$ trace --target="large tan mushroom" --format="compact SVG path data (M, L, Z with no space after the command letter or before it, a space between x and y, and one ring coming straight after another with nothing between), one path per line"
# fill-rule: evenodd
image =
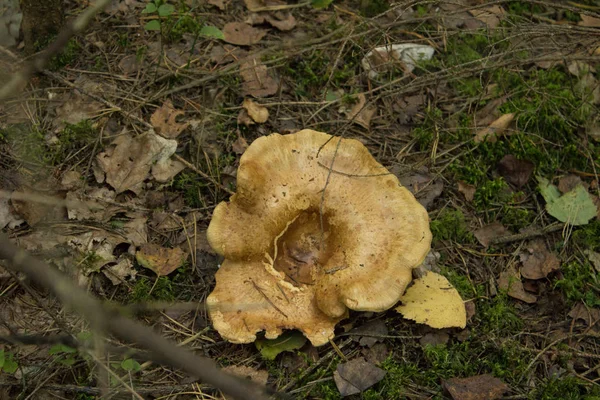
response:
M399 299L412 279L411 270L422 262L430 248L431 238L427 213L408 190L400 185L398 179L375 160L364 145L354 139L343 139L312 130L303 130L295 134L285 135L274 134L256 139L241 157L237 178L237 193L216 207L207 233L210 246L226 258L216 275L216 287L207 300L214 326L225 339L239 344L255 341L257 332L265 330L267 338L275 338L285 329L300 329L314 345L322 345L332 338L335 324L347 315L348 310L383 311L393 306ZM335 162L329 171L335 153Z

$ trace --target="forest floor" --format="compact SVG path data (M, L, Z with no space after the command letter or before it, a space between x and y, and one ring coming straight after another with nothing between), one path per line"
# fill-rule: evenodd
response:
M295 398L341 399L334 375L364 389L349 399L600 399L600 180L597 173L600 168L600 3L592 0L560 1L401 1L392 6L386 0L289 2L277 0L157 0L153 3L119 0L97 17L84 34L76 36L23 93L0 106L0 227L18 244L66 272L97 297L124 306L162 334L210 358L233 373L244 375ZM339 325L332 343L317 348L305 343L269 359L254 346L226 343L212 327L203 309L188 304L202 304L214 286L214 275L221 261L209 246L205 235L214 207L234 193L240 156L254 139L272 133L291 133L307 128L358 140L409 189L428 210L434 237L428 267L447 277L467 303L467 328L437 330L409 321L393 310L380 313L353 312ZM221 399L219 392L166 367L137 361L128 354L114 355L104 364L110 371L110 391L101 395L95 355L60 343L43 345L0 344L0 399L94 399L98 398ZM0 335L69 333L83 340L91 335L88 326L41 288L0 268ZM418 62L375 59L370 72L362 61L374 47L410 43L431 56ZM1 68L14 68L20 51L12 49L0 57ZM140 264L140 248L159 259L150 270ZM78 16L89 2L69 1L68 17ZM170 140L170 145L147 142L150 128ZM366 368L385 372L369 383ZM83 210L63 200L93 203ZM247 111L241 105L250 104L261 112Z

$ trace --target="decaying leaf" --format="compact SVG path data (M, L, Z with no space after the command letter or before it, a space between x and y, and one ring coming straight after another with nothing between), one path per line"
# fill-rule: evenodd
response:
M142 190L143 181L147 178L151 169L158 168L159 172L163 168L168 169L171 164L170 157L176 152L177 144L176 140L169 140L150 132L142 135L133 137L128 134L123 134L115 139L111 146L97 156L97 162L106 175L106 181L119 193L130 190L139 195Z
M83 220L108 221L113 215L119 211L119 207L113 205L109 206L107 203L115 201L116 193L108 188L102 187L87 190L83 188L74 191L70 191L66 194L67 208L67 215L69 220Z
M256 348L260 351L263 358L267 360L274 360L279 353L296 350L302 347L306 342L306 338L300 331L289 331L284 333L275 339L256 339L255 344Z
M248 52L242 48L226 44L224 45L215 45L212 49L210 53L210 60L218 65L225 64L241 60L247 57Z
M378 77L380 74L393 68L399 68L411 73L415 69L418 62L426 60L430 60L433 56L435 49L429 45L409 43L403 43L377 47L367 53L361 61L361 65L368 74L371 79Z
M19 225L26 222L18 216L14 211L10 205L7 199L0 198L0 230L6 228L13 229Z
M596 308L589 307L579 301L573 308L569 313L568 316L575 320L582 320L589 326L593 326L597 324L600 320L600 309Z
M208 4L214 5L216 7L222 11L225 10L226 7L225 0L208 0Z
M407 289L405 293L399 300L403 303L395 309L406 318L438 329L456 327L464 328L466 325L466 310L463 301L455 288L449 282L445 277L436 273L430 272L421 278L414 281L412 286Z
M505 12L503 8L497 5L493 6L475 9L469 11L476 19L482 22L492 29L496 28L500 23L505 14Z
M600 273L600 253L595 252L590 250L584 250L584 254L586 254L589 260L592 264L597 273Z
M489 374L485 374L466 378L453 378L443 381L443 388L451 395L453 400L495 400L501 398L505 392L510 388L499 379Z
M538 239L530 242L526 248L526 252L520 253L520 259L522 263L522 266L520 271L522 276L527 279L533 279L533 280L546 278L551 272L558 270L560 266L560 262L558 258L554 253L549 251L543 240Z
M531 161L525 160L521 160L512 155L505 155L500 161L498 165L499 174L504 177L506 181L514 185L518 188L520 188L528 182L534 170L535 165Z
M55 111L57 116L53 119L54 131L57 133L63 130L67 124L77 124L85 120L95 118L103 107L101 103L91 99L77 90L74 89L67 93L61 94L53 98L53 102L58 104ZM100 94L106 95L107 85L92 81L84 77L81 77L75 80L74 85L85 93Z
M160 135L168 139L174 139L184 130L189 126L189 122L181 123L177 123L177 117L184 115L184 111L176 110L170 100L166 100L161 107L156 110L152 115L150 121L156 132Z
M477 239L483 246L488 247L492 240L496 238L507 234L508 230L499 222L495 222L484 226L475 231L474 235Z
M244 2L249 11L255 12L266 11L272 11L281 9L282 7L286 7L287 3L281 0L244 0Z
M559 191L564 194L571 191L577 187L577 186L581 185L588 189L586 185L579 176L573 175L565 175L560 178L557 186Z
M369 321L362 325L358 327L351 330L352 335L358 335L352 337L359 342L359 344L364 347L371 347L379 341L382 341L382 337L388 335L388 329L384 321L380 319Z
M232 149L235 153L240 155L243 154L248 147L249 145L246 140L246 139L241 136L239 136L236 140L232 145Z
M347 118L353 122L365 128L365 129L369 129L371 119L375 114L377 112L377 108L373 105L367 105L366 96L361 93L357 95L358 102L357 102L348 113Z
M364 358L360 357L338 365L334 375L334 380L339 391L343 397L363 392L383 379L387 372L368 362Z
M176 270L177 268L181 267L187 257L186 253L178 247L172 248L167 248L151 243L145 243L136 254L136 259L142 266L155 272L159 276L165 276Z
M581 185L561 196L560 192L556 186L551 184L546 178L539 177L539 189L546 202L546 209L550 215L562 222L577 226L587 224L591 219L597 215L598 209L588 191Z
M527 303L534 303L537 301L537 297L534 295L525 291L523 284L521 280L521 274L514 267L510 267L501 273L498 280L498 284L501 289L506 290L509 296L523 301Z
M464 195L466 201L471 202L473 201L476 190L476 187L463 181L459 181L458 184L458 191Z
M407 188L416 198L423 207L429 209L433 203L442 193L445 185L441 179L435 179L435 176L429 173L427 168L425 167L413 172L407 173L402 173L392 166L391 171L397 176L401 184Z
M491 123L488 127L478 130L475 135L474 140L476 143L480 143L484 141L495 142L498 136L502 136L510 125L516 115L513 113L503 115Z
M246 22L252 25L262 24L266 22L277 29L281 31L289 31L293 29L296 25L296 19L292 14L288 13L278 12L271 13L254 13L250 15Z
M138 272L133 267L133 263L127 258L123 257L114 265L107 266L102 269L102 273L110 280L113 285L118 285L126 281L129 276L129 280L134 280Z
M252 120L257 123L263 123L267 121L269 116L269 113L267 108L259 104L248 98L243 101L242 107L245 109Z
M223 27L224 40L229 43L239 45L251 45L257 43L266 35L267 31L255 28L245 23L239 22L230 22Z
M249 58L240 63L240 74L243 80L242 87L242 94L257 97L266 97L277 93L279 86L278 82L269 75L267 67L258 60L254 58Z

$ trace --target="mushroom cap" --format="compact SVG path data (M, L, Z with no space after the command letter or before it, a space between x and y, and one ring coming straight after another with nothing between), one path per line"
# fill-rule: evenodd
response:
M394 306L412 279L411 270L422 262L430 248L431 236L427 212L398 180L373 158L366 147L357 140L340 138L312 130L303 130L291 135L274 134L254 140L241 158L237 176L237 191L228 202L222 202L215 209L207 233L209 243L215 251L224 256L226 260L216 276L216 287L207 300L214 325L221 335L234 342L251 342L259 330L266 330L268 336L276 336L285 328L299 328L315 344L324 344L332 336L335 324L347 315L348 309L366 311L382 311ZM250 299L263 302L266 310L254 308L243 311L242 305ZM329 326L321 336L310 330L314 327ZM219 311L218 304L225 307L228 311ZM238 303L240 311L232 311Z

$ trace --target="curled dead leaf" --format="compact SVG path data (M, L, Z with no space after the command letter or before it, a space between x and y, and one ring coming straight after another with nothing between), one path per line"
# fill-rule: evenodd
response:
M532 241L527 245L526 252L521 253L520 258L522 262L521 274L524 278L533 280L546 278L551 273L559 269L560 265L560 261L554 253L549 251L543 240L538 239Z
M376 107L372 105L367 105L366 96L362 93L357 95L358 101L352 108L349 112L347 118L353 122L365 128L365 129L369 129L371 119L377 111Z
M498 280L498 284L501 289L506 290L509 296L528 303L534 303L537 301L537 297L534 295L525 291L523 284L521 280L521 274L514 267L510 267L501 273Z
M473 201L476 190L475 186L474 186L463 181L459 181L458 184L458 191L464 195L466 201L471 202Z
M166 100L163 105L154 112L150 120L152 125L157 133L168 139L176 138L179 134L189 126L189 122L179 123L176 121L178 116L184 115L184 111L176 110L170 100Z
M257 103L250 99L246 98L243 102L242 106L247 112L254 122L259 123L263 123L267 121L269 116L269 113L267 108Z
M497 139L497 137L503 135L514 119L515 115L514 113L511 113L503 115L491 123L488 127L478 130L475 135L474 140L477 144L485 141L495 142Z
M338 365L334 375L334 381L339 391L342 396L347 396L360 393L382 380L386 374L385 371L366 361L364 358L360 357Z
M489 374L485 374L466 378L453 378L443 381L443 388L451 395L453 400L493 400L500 399L509 387L499 379Z
M457 291L444 276L429 271L424 277L415 280L412 286L407 289L405 293L399 300L403 303L395 309L406 318L438 329L456 327L464 328L466 325L466 310L462 299Z

